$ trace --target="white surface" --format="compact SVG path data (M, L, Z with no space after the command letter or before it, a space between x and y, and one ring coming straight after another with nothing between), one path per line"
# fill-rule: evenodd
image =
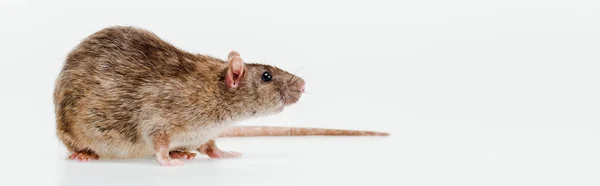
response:
M116 0L88 2L3 0L0 4L0 109L1 185L331 185L599 185L600 165L598 144L600 140L600 83L600 6L596 0L578 1L508 0L503 1L437 0L405 1L366 1L361 3L342 1L228 1L212 2L190 1L132 1L119 5ZM176 45L189 51L210 54L223 58L232 49L239 50L244 59L276 65L305 77L308 92L297 105L276 116L244 122L244 125L258 124L378 130L391 132L393 136L385 138L252 138L217 140L222 148L246 153L243 158L232 160L210 160L202 156L178 168L161 168L154 160L106 161L79 163L64 160L66 153L54 135L54 119L51 95L54 81L66 55L82 38L109 25L135 25L149 29Z

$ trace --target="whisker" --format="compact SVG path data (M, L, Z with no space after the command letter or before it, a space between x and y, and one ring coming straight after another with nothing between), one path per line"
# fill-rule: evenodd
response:
M290 78L290 80L289 78L287 82L289 85L291 81L295 76L292 75Z
M285 96L284 95L280 95L280 101L283 103L281 104L285 104Z
M295 82L294 80L294 82L289 84L293 84L290 86L296 86L297 84L300 80L300 78L297 78Z
M300 68L296 70L294 74L298 74L304 67L302 66L300 67L298 67Z
M288 82L286 83L291 84L292 81L296 81L293 79L298 77L293 75L292 76Z
M306 73L308 74L299 75L299 77L303 78L304 80L305 78L306 77L310 74Z
M314 95L312 93L299 91L295 90L288 90L292 92L303 93L304 94L305 93L310 95Z
M293 100L299 100L299 97L297 97L293 95L291 96L295 99Z

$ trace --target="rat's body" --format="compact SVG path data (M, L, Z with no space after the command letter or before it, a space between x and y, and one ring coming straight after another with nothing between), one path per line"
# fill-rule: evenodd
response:
M149 31L132 27L111 27L102 30L88 37L68 55L64 66L57 80L54 96L58 136L70 152L74 152L70 158L84 160L101 158L106 159L116 159L146 157L154 155L162 165L180 165L181 161L168 158L171 151L171 158L190 157L189 151L197 150L212 157L236 157L240 154L220 151L214 144L213 139L220 136L231 136L264 134L267 128L255 128L255 134L228 128L236 122L251 117L278 113L286 106L297 102L304 90L304 81L298 77L272 66L256 64L244 64L236 52L231 52L227 61L207 56L190 53L179 49L168 43ZM291 129L279 129L280 134Z

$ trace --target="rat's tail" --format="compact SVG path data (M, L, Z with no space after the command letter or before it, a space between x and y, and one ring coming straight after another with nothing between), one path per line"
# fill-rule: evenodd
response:
M314 128L307 128L285 127L258 126L236 126L226 130L221 133L220 137L238 137L261 136L389 136L389 133L381 132L369 131L347 130L334 129Z

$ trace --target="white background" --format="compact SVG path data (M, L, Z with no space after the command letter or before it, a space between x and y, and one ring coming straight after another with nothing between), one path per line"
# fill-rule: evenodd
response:
M308 0L291 2L273 0L204 2L194 1L52 1L2 0L0 4L0 129L1 185L333 185L598 185L600 172L600 116L600 6L597 1L521 0L481 1L472 0L366 1L361 2ZM298 103L276 116L243 122L242 125L267 125L321 127L388 131L393 135L386 138L305 137L222 139L217 141L223 149L244 152L242 159L214 160L201 156L182 167L172 168L161 167L152 158L126 161L101 161L82 163L65 160L66 152L56 137L52 98L54 81L68 52L85 37L102 28L113 25L133 25L151 30L166 40L185 50L225 58L230 49L238 50L245 60L276 65L306 78L308 93Z

